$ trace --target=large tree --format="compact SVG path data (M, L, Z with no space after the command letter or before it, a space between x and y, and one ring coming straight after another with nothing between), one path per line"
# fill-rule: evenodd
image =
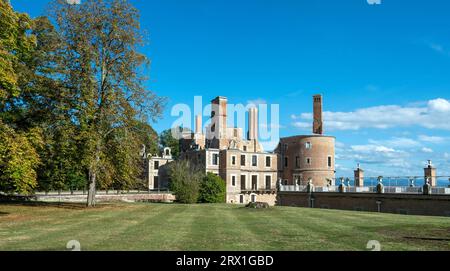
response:
M148 117L154 119L160 116L164 100L144 87L146 66L149 62L145 55L141 54L138 49L144 44L140 28L138 11L126 0L86 0L80 5L71 5L63 0L55 0L52 7L52 13L58 29L63 47L60 63L60 67L65 67L64 87L70 91L76 102L73 111L72 119L77 125L80 147L79 154L82 158L82 165L87 168L89 187L87 206L95 206L95 194L99 181L109 185L117 176L128 178L129 173L134 176L140 148L142 143L136 139L136 120L145 122Z
M36 171L40 161L37 151L42 145L42 131L38 128L27 124L23 117L26 108L23 97L27 94L23 84L30 76L27 66L32 60L33 54L36 50L36 37L30 33L34 22L25 14L15 12L9 2L5 0L0 0L0 123L0 190L9 193L19 193L28 194L32 193L37 184Z

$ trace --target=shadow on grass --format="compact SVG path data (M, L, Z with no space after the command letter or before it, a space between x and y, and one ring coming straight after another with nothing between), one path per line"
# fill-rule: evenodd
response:
M0 202L0 205L17 206L33 207L56 208L75 210L78 210L91 209L86 207L86 204L82 203L78 203L48 202L43 202L29 201L19 202L13 201L15 202ZM103 207L107 205L108 204L100 204L102 205L97 205L94 209Z
M10 214L6 212L0 212L0 216L5 216Z
M449 242L450 240L450 238L442 238L426 237L405 237L403 238L413 240L430 241L440 241Z

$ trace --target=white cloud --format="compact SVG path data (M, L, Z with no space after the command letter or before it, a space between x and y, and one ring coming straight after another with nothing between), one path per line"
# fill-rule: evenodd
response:
M445 48L444 45L433 42L427 42L428 47L434 51L438 53L443 55L450 56L450 51Z
M408 148L417 147L421 146L421 143L415 140L408 138L404 138L394 137L394 138L386 140L375 140L369 139L369 143L373 144L382 145L386 145L390 147L399 148Z
M369 152L388 153L396 152L395 151L394 149L383 146L371 145L354 145L356 146L351 146L351 149L355 151L368 153Z
M345 144L344 143L340 141L336 141L335 144L336 148L344 148L345 146Z
M438 144L443 143L447 141L447 138L436 136L419 135L419 137L418 137L420 141L429 143Z
M386 129L390 128L419 126L430 129L435 129L450 130L450 101L441 98L428 101L426 105L420 106L405 106L391 105L363 108L350 112L324 112L325 130L359 130L365 128ZM312 117L312 113L301 113L303 114L290 116L294 121L293 126L303 129L307 129L311 128Z
M424 147L420 150L422 150L422 152L427 153L433 153L434 151L430 148Z
M432 100L428 102L428 107L429 105L430 110L440 112L450 112L450 102L447 100L440 98L438 99Z

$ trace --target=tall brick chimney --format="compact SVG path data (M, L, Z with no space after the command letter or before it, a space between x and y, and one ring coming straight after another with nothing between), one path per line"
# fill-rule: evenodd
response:
M248 123L249 127L248 134L248 140L257 140L258 138L258 109L254 107L253 107L249 109L249 118Z
M202 115L197 115L195 118L195 134L202 134Z
M227 135L227 98L225 97L220 96L211 101L212 105L211 116L213 128L213 132L216 138L219 139L225 139Z
M323 110L322 95L314 95L313 98L313 112L314 110L313 116L314 120L313 121L313 134L316 134L323 135L324 131L323 130Z

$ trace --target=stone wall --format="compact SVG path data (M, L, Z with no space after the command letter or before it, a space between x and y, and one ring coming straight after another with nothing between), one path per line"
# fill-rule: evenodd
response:
M252 193L234 194L228 193L226 197L226 200L228 204L247 204L253 201L253 196L255 201L256 202L263 202L267 203L271 206L275 206L277 197L275 193Z
M450 216L450 195L433 195L427 196L423 195L401 194L385 194L363 193L335 193L329 192L308 194L304 192L278 192L277 199L277 205L282 206L309 207L317 208L334 209L360 211L377 212L414 215L443 216Z
M96 202L138 202L142 201L147 202L172 202L175 200L175 196L173 194L165 193L144 193L140 194L104 194L96 195ZM38 195L27 197L19 197L21 196L10 197L6 196L0 197L0 201L28 201L51 202L58 202L81 203L85 203L87 200L87 195L70 195L66 194L62 195L57 195L54 194L50 195Z

